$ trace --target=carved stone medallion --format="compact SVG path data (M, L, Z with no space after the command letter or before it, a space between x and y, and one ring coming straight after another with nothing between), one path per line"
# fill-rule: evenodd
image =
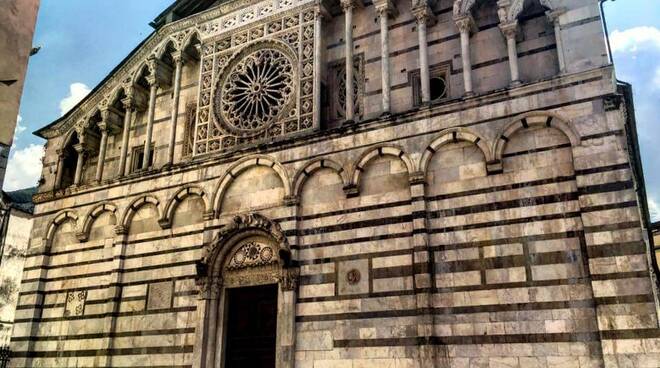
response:
M294 90L294 67L291 60L282 51L271 48L263 48L252 52L240 58L231 66L223 80L218 85L215 95L215 108L216 118L225 130L236 135L251 135L256 134L269 127L284 112L291 101Z

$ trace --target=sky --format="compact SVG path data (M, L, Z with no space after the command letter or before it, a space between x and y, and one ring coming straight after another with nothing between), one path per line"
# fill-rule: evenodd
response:
M34 186L40 175L44 141L30 133L57 119L69 110L95 86L136 46L152 32L149 22L174 0L41 0L33 46L41 46L39 53L30 58L17 126L3 189L8 191ZM620 0L605 2L605 11L618 79L633 84L639 138L651 214L653 220L660 220L660 159L660 130L657 126L660 115L660 7L657 0Z

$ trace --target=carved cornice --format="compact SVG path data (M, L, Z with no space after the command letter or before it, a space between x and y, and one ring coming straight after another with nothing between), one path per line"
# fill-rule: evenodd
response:
M162 46L171 41L177 51L185 46L195 32L199 34L201 40L215 36L246 24L254 22L276 13L281 13L304 4L313 3L314 0L268 0L252 5L250 0L238 0L227 4L223 4L183 19L165 25L150 35L141 47L134 52L125 62L94 91L73 111L56 124L40 132L42 136L48 139L64 134L77 125L84 125L88 119L86 115L97 107L103 107L108 103L108 98L115 89L122 86L127 90L133 86L135 75L149 58L157 55Z

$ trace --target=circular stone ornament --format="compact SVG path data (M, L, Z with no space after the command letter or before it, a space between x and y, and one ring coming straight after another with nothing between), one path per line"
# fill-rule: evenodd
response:
M359 270L355 269L350 269L346 274L346 279L349 285L354 285L358 283L360 281L361 277Z
M249 136L257 134L267 128L284 114L293 99L295 88L294 65L285 52L276 48L261 48L240 54L228 66L217 86L214 98L214 107L216 119L227 132L239 136Z

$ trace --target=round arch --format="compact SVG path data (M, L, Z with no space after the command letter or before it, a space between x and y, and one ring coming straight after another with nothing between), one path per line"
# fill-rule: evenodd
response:
M117 207L113 204L108 202L104 202L96 206L90 210L84 218L81 230L76 234L76 236L80 242L84 242L88 240L91 227L94 222L99 216L105 212L109 212L116 215L117 211Z
M362 154L353 168L351 177L350 186L359 191L362 174L367 164L374 159L383 156L392 156L401 159L407 169L409 176L416 172L414 164L411 158L399 147L392 145L379 145L369 149Z
M165 206L162 217L158 221L161 228L166 229L171 228L173 216L179 204L185 199L192 196L200 197L204 203L205 212L211 211L210 205L206 194L203 189L195 186L188 186L179 190L173 197L169 199Z
M527 129L531 127L551 127L559 130L565 134L573 147L581 145L581 138L579 134L565 119L554 113L546 111L535 111L520 115L512 119L511 122L507 123L499 133L493 145L492 152L494 159L501 162L504 150L511 136L520 129Z
M316 171L327 168L332 170L339 175L345 187L348 183L348 177L346 172L340 164L330 159L321 158L311 161L298 171L294 177L293 184L293 195L300 197L302 189L305 183Z
M229 168L220 181L215 190L213 198L213 210L216 216L220 213L223 199L226 192L235 179L243 172L248 169L255 166L263 166L271 168L277 173L281 180L285 191L284 195L285 199L291 196L291 184L285 168L278 162L269 156L264 155L248 156L240 160Z
M130 227L130 224L135 213L143 206L147 204L153 204L157 211L158 217L159 219L161 216L161 212L159 206L159 200L155 197L150 195L146 195L138 198L133 201L125 210L120 223L118 231L120 233L126 233Z
M49 222L45 236L43 240L47 251L50 250L52 240L56 230L62 224L67 221L73 221L77 228L78 215L74 211L70 210L64 210L56 214L54 218Z
M419 165L420 171L425 174L428 168L429 163L436 152L443 146L447 144L463 141L475 144L483 153L487 163L492 160L491 151L487 142L484 138L468 129L460 127L444 129L438 137L431 142L422 155Z

